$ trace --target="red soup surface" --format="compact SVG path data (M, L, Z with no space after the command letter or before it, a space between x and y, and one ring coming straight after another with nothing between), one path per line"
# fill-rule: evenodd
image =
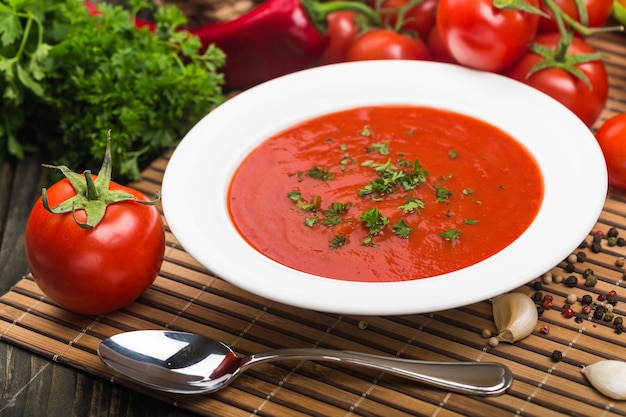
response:
M239 232L257 251L280 263L301 271L333 279L374 282L412 280L429 277L461 269L485 259L506 247L526 230L537 214L543 197L543 178L536 162L523 145L501 130L483 121L457 113L426 107L399 105L386 105L357 108L324 115L298 124L264 141L242 163L233 178L228 199L231 217Z

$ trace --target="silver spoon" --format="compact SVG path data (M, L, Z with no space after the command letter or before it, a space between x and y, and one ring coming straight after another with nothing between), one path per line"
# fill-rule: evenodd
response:
M191 333L155 330L143 330L117 334L101 342L98 349L99 357L112 369L146 386L163 391L182 394L200 394L213 392L225 387L243 372L252 366L264 362L283 360L306 360L331 361L364 366L395 374L454 392L479 395L500 395L509 388L513 380L512 372L503 364L482 362L430 362L387 357L355 352L315 348L281 349L260 353L245 357L239 357L225 344Z

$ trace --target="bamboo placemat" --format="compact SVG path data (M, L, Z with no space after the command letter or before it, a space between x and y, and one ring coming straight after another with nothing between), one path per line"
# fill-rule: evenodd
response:
M621 236L626 237L626 196L610 193L598 223L585 241L587 245L574 251L584 253L587 258L569 265L565 261L548 271L555 277L579 276L579 285L574 289L555 283L543 286L542 293L554 296L554 308L544 311L532 335L521 341L491 348L481 334L483 328L495 332L489 300L452 310L424 314L384 317L368 317L322 313L280 304L243 291L212 275L187 254L168 230L165 258L161 271L153 286L136 302L114 313L96 317L75 315L59 307L44 296L30 276L23 277L11 290L0 298L0 339L62 363L206 416L492 416L516 415L541 417L562 415L583 416L626 416L626 402L613 401L594 390L581 373L582 367L604 359L626 360L626 333L618 334L613 323L583 315L579 301L573 307L580 319L563 317L562 312L568 294L599 296L615 289L619 300L614 310L616 317L626 316L625 269L615 264L617 259L626 255L626 246L610 245L605 237L598 252L589 248L594 232L616 228ZM229 387L212 395L196 396L171 395L145 390L108 370L97 357L96 350L101 340L123 330L165 328L195 332L226 342L242 355L282 347L324 347L427 360L452 361L498 361L510 366L516 381L505 395L494 397L465 396L436 389L371 370L322 362L296 361L258 365L245 373ZM607 65L611 79L610 100L600 122L613 114L626 111L626 48L621 35L609 34L596 37L592 43L609 57ZM146 169L135 187L149 194L158 189L169 157L168 152ZM595 287L585 287L582 275L586 269L592 269L599 280ZM531 294L535 292L532 283L542 280L538 277L518 290ZM546 236L545 246L558 245L559 236ZM562 361L552 361L551 355L556 349L563 354ZM540 330L543 325L550 326L547 334ZM574 198L563 204L576 204ZM416 294L415 301L419 305L420 295Z

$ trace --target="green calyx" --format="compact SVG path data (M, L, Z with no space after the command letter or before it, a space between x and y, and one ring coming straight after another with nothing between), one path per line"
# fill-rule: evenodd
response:
M67 166L42 165L46 167L60 170L69 181L77 194L52 208L49 204L46 187L42 189L42 202L45 209L54 214L60 214L71 213L77 225L83 228L90 229L96 227L104 217L108 205L126 201L134 201L141 204L154 205L161 199L157 192L156 200L144 201L138 199L133 195L125 191L108 189L111 181L112 161L110 147L110 130L107 135L107 145L104 160L100 170L94 181L90 170L86 170L83 175L73 172ZM83 223L78 220L75 214L77 210L82 210L86 213L87 221Z

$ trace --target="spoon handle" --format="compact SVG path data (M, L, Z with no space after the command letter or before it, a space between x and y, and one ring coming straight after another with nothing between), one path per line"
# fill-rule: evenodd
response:
M312 348L301 348L299 349L279 349L250 356L243 366L241 371L257 363L289 359L343 362L372 368L391 373L437 387L460 393L480 395L496 395L504 393L512 384L513 376L509 368L502 364L491 362L434 362L413 360L367 354L358 352Z

